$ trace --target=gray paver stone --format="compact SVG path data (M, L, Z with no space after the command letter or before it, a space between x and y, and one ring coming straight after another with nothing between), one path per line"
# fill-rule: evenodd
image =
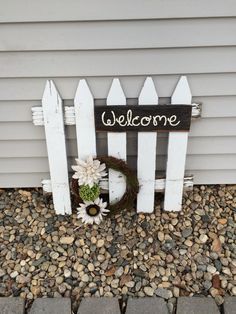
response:
M24 314L24 300L20 298L11 298L4 297L0 298L0 313L3 314Z
M117 298L109 298L103 297L101 298L86 298L82 299L81 303L78 310L77 314L120 314L120 310L118 300Z
M137 299L133 298L129 298L128 301L126 310L126 314L168 314L168 308L166 303L163 299L155 297L146 297Z
M223 307L224 305L224 314L235 314L236 312L236 297L226 297L225 300Z
M71 300L68 298L39 298L34 301L29 313L30 314L71 314Z
M211 314L220 314L220 312L213 298L209 297L179 297L177 303L177 314L204 314L202 313Z

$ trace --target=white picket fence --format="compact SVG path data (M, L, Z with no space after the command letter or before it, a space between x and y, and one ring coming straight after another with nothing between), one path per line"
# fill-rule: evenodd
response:
M74 106L69 107L65 107L63 112L62 100L52 80L47 81L42 101L42 107L32 107L33 124L38 125L44 125L47 145L50 174L50 180L42 180L44 190L53 194L53 199L55 210L57 214L71 214L71 207L69 181L64 124L69 125L76 125L77 146L78 152L78 158L84 159L89 155L96 157L97 153L96 144L96 134L94 116L94 98L85 79L79 81L74 101ZM138 139L137 166L137 174L140 185L140 189L137 199L137 211L149 213L153 212L154 208L154 198L155 192L165 191L164 202L164 210L169 211L181 211L183 189L191 189L193 185L193 176L184 177L188 137L188 132L169 132L168 153L165 179L155 179L156 168L157 137L157 132L138 132ZM186 76L182 76L177 85L171 98L172 105L179 104L186 104L192 106L192 117L200 117L200 106L196 104L191 104L192 97ZM101 181L101 187L109 192L109 198L110 202L116 201L123 195L126 186L125 179L121 174L113 170L109 170L109 179ZM108 132L108 155L126 160L127 156L126 146L127 144L127 134ZM138 101L139 105L158 105L158 95L151 77L147 77L139 96ZM107 105L126 105L126 98L118 78L114 78L110 90L107 97Z

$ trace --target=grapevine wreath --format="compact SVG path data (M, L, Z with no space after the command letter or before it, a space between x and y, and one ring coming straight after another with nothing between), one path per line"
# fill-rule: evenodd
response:
M94 160L92 156L89 156L86 161L76 159L77 165L71 167L75 172L72 178L71 187L75 206L77 207L78 213L78 218L81 218L83 222L90 224L96 223L99 224L102 220L104 216L111 216L118 213L123 210L132 208L139 189L139 183L134 171L129 168L125 161L114 157L108 156L98 157ZM100 197L101 192L99 184L107 175L107 169L112 169L119 172L125 176L126 182L126 191L120 200L116 203L108 204Z

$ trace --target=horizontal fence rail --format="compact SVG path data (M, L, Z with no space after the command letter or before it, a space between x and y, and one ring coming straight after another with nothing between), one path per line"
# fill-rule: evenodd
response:
M36 126L42 126L44 125L43 114L43 110L41 106L35 106L31 108L32 112L32 116L33 124ZM74 106L65 106L64 109L64 121L65 125L74 125L76 124L75 115L75 110ZM201 104L193 103L192 105L191 103L192 109L192 119L196 119L201 117L201 113L202 109L201 108ZM159 105L162 106L166 106L164 105Z

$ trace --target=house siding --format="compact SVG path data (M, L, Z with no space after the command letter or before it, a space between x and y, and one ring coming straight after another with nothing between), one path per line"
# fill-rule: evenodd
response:
M186 174L193 174L195 184L225 184L236 183L236 9L236 1L201 0L197 2L192 0L166 1L120 1L60 1L56 0L35 2L11 0L7 2L0 0L0 187L26 187L41 186L41 180L49 178L49 172L44 129L33 125L31 114L31 106L39 106L47 78L53 79L64 101L64 105L72 105L79 78L86 78L98 105L106 99L113 77L119 77L123 88L130 104L136 101L146 76L152 75L161 103L168 103L180 76L187 75L194 102L202 103L202 119L193 120L190 132L186 165ZM167 134L158 134L157 152L158 156L157 170L159 174L164 173L166 161ZM66 126L69 165L73 160L77 153L75 127ZM137 142L137 134L128 134L128 162L134 169L136 164ZM98 154L107 153L105 134L98 133Z

